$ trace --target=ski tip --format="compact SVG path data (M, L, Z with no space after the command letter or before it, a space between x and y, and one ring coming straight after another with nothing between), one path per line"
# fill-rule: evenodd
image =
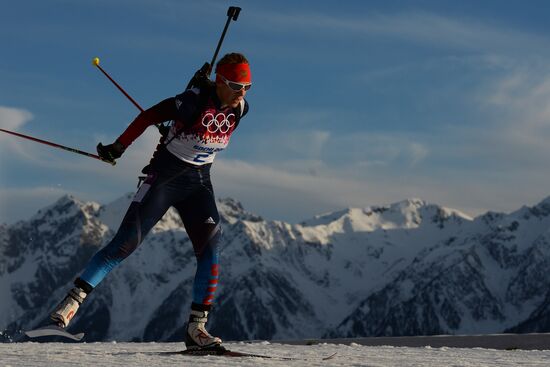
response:
M75 339L75 340L79 341L83 339L81 338L83 338L85 334L83 333L76 333L78 334L73 334L73 335Z
M62 337L76 341L81 341L85 335L84 333L72 334L60 327L56 325L49 325L44 327L32 330L29 330L24 332L29 338L48 337L57 336Z
M98 57L94 57L96 58L93 58L92 63L94 66L98 66L100 62L100 59Z
M329 360L333 358L337 355L337 352L333 353L332 355L322 358L322 360Z

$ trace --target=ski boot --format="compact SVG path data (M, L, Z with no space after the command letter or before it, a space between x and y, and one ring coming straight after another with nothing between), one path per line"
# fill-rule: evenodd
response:
M197 350L212 351L223 350L225 349L221 346L222 340L209 334L205 329L205 325L207 321L209 311L200 311L191 309L185 342L187 350Z
M87 293L82 289L78 287L74 287L74 288L70 290L66 297L63 300L55 309L51 314L50 317L57 325L63 328L67 327L69 323L76 313L79 307L87 296Z

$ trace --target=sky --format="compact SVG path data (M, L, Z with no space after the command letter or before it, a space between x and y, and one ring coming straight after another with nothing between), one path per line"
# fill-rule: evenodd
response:
M97 143L111 144L140 112L92 64L93 57L100 57L100 64L144 109L182 92L193 74L205 61L210 61L224 25L228 6L242 7L238 21L231 24L220 53L243 52L250 61L254 83L247 95L250 111L232 137L228 150L218 154L211 173L217 198L231 197L240 201L246 209L268 219L298 222L319 214L345 208L389 204L409 198L418 198L476 216L488 211L511 212L525 205L535 205L550 195L550 103L550 3L546 1L467 0L367 1L268 1L96 0L92 2L61 0L0 2L0 127L94 153ZM105 204L135 189L141 168L147 164L159 138L153 126L129 147L115 167L100 161L0 133L0 224L29 218L39 209L66 194Z

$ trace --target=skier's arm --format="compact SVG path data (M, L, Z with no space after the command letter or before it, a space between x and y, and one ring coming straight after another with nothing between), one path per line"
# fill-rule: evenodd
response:
M189 123L190 119L189 117L196 108L197 92L190 90L175 97L166 99L154 106L140 113L114 143L104 146L100 142L97 147L98 154L102 159L113 162L121 156L129 145L141 135L148 126L166 121L179 119L181 121Z
M177 112L174 98L168 98L154 106L140 113L132 123L127 128L119 138L113 143L105 146L100 143L98 144L97 149L98 155L103 159L112 162L121 157L127 147L144 132L147 127L151 125L174 119Z
M138 115L117 140L121 144L126 148L144 132L146 128L152 125L176 119L177 113L175 98L171 97L166 99L154 106L144 111Z

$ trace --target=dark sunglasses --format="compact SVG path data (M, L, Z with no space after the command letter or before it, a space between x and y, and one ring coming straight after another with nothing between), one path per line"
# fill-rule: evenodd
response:
M236 92L237 92L244 88L245 91L248 91L250 89L251 85L251 83L239 83L227 80L226 78L221 75L219 75L225 84L231 89Z

